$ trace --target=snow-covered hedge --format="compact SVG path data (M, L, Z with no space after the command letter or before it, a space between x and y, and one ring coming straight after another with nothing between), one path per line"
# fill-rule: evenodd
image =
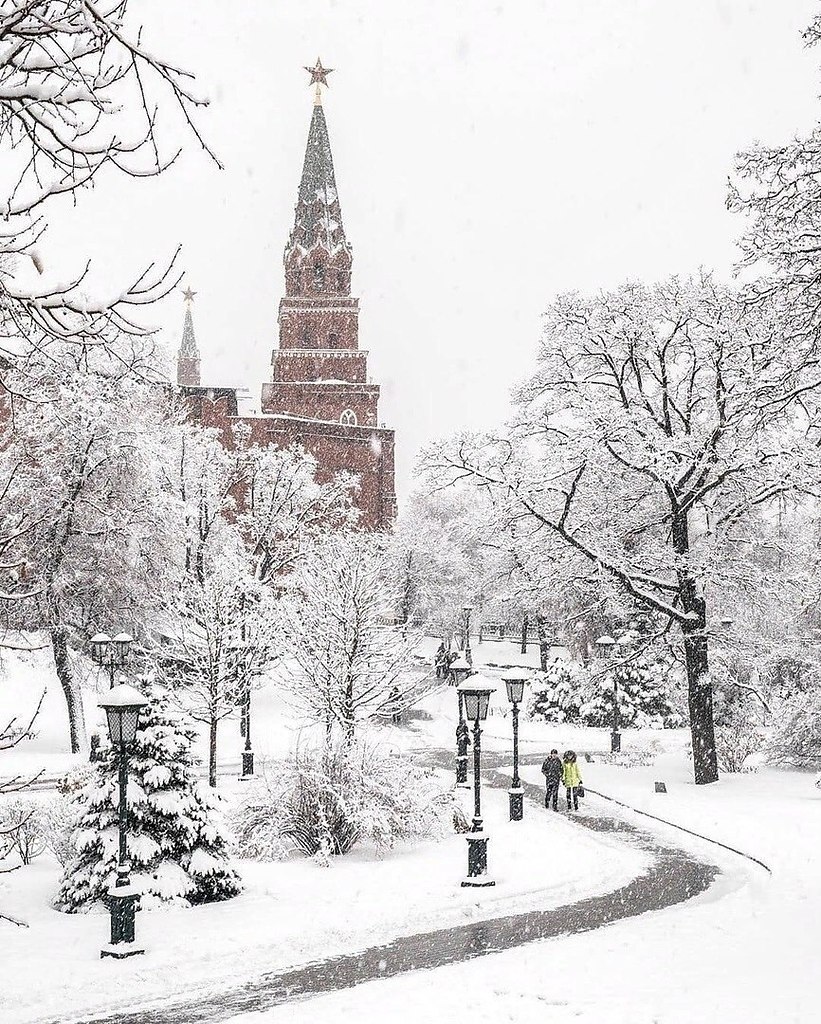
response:
M594 665L592 671L573 661L557 659L548 663L546 671L537 673L532 680L528 711L531 719L596 727L608 727L612 720L612 678L600 663ZM622 726L636 728L675 728L684 724L681 717L673 708L663 665L649 665L640 661L629 661L616 668L620 719Z
M307 855L325 857L348 853L359 841L384 849L400 839L422 839L443 835L453 826L453 797L439 785L431 772L419 769L405 760L363 743L339 744L331 748L297 750L288 761L266 764L262 776L236 810L234 818L238 854L247 857L266 860L282 858L295 849Z

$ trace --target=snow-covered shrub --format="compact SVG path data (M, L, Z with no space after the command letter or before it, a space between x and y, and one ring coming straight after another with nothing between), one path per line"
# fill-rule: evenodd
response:
M46 849L46 844L40 805L35 800L17 797L0 803L0 830L8 839L21 864L28 865Z
M663 747L659 741L654 739L648 744L632 745L615 753L608 753L597 755L597 760L605 763L627 768L642 767L647 767L653 764L658 757L663 751Z
M77 817L76 807L71 800L59 795L41 805L41 819L46 848L50 851L61 866L65 867L76 853L73 840Z
M774 723L774 729L765 752L768 760L772 763L800 769L818 769L821 765L821 688L815 688L807 692L798 694L784 709Z
M87 763L74 766L56 780L56 786L58 793L64 796L70 796L78 792L88 785L94 777L94 769L92 765Z
M402 839L423 839L444 834L452 827L453 796L442 790L431 773L367 744L339 744L328 749L297 750L288 761L267 765L262 777L236 811L235 820L238 853L256 859L278 859L294 848L310 856L326 857L348 853L357 842L369 843L381 850Z
M532 680L527 708L527 713L530 718L550 722L564 722L577 725L581 720L581 706L590 695L590 677L586 669L576 662L556 659L548 663L546 670L535 674Z
M764 733L760 726L752 721L739 720L734 724L719 725L715 727L716 754L719 770L726 773L756 772L759 766L748 761L751 756L760 752L764 743Z
M136 738L130 749L127 812L127 847L133 885L141 892L140 907L149 909L160 904L190 905L226 899L239 894L239 878L229 864L216 796L198 781L192 747L195 735L190 719L172 708L165 693L157 692L141 714ZM116 875L118 840L118 753L108 746L103 748L91 782L72 799L77 813L73 840L76 854L66 866L54 905L67 912L83 912L102 899Z
M612 721L612 677L599 663L592 672L573 661L555 660L548 663L546 671L537 674L533 680L528 710L530 717L550 722L560 722L596 727L608 727ZM649 664L638 659L627 661L616 669L620 723L627 728L674 728L683 725L681 717L673 708L664 663Z

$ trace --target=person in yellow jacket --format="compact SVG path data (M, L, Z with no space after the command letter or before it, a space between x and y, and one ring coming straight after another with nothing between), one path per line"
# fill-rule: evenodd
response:
M566 789L567 809L571 810L571 801L574 810L578 810L578 790L582 785L582 781L575 751L569 750L563 755L562 782Z

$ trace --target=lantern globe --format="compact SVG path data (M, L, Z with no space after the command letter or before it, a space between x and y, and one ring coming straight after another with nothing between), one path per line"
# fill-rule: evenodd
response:
M524 688L528 678L520 674L512 673L502 677L507 691L508 700L512 703L518 704L523 700L524 692Z
M462 696L466 718L475 721L482 721L487 718L490 696L497 688L493 681L477 673L470 676L459 685L458 689Z
M100 632L91 637L89 642L93 659L98 662L102 662L109 644L112 642L112 638L104 632Z
M129 634L125 632L121 632L112 637L111 643L115 645L118 661L120 665L124 664L127 656L130 645L134 642L134 638Z
M120 684L110 689L107 693L97 704L106 711L109 733L112 744L125 744L133 742L136 732L140 711L149 701L137 690L127 684Z

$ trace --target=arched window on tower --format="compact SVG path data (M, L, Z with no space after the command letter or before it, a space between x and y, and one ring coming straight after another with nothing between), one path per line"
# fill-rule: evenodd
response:
M350 409L346 409L342 414L340 418L340 423L345 426L354 426L358 425L357 417L354 411Z
M334 348L338 341L338 333L334 332L330 332L328 336L328 341L329 347Z
M314 264L314 287L323 287L325 283L325 270L324 266L320 261Z

